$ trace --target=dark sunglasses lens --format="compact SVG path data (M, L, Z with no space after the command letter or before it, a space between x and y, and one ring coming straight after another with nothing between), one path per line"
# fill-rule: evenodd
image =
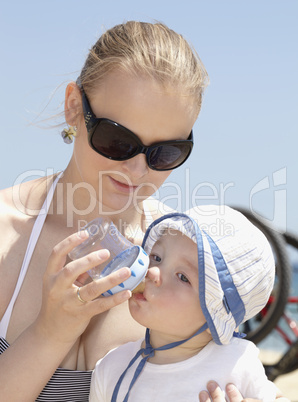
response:
M180 143L176 144L160 146L153 149L149 156L150 165L153 169L160 170L168 170L173 169L179 166L187 159L191 152L192 147L190 143Z
M96 128L91 138L91 143L93 147L101 154L112 159L119 160L123 160L127 159L133 155L137 151L138 146L134 138L130 133L130 132L120 127L116 124L108 121L101 121Z

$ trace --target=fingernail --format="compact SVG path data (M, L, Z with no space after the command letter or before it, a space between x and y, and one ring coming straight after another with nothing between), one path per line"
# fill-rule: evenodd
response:
M122 268L124 269L120 269L118 272L118 274L119 278L128 278L130 273L130 269L128 268Z
M211 381L211 382L208 383L207 386L209 392L214 392L216 389L217 385L216 383Z
M199 400L200 402L204 402L208 401L209 397L209 396L206 392L202 391L204 392L200 392L199 396Z
M88 234L87 230L81 230L77 233L79 238L84 239L88 237L89 237L89 232Z
M131 291L127 290L128 291L121 292L120 297L123 301L124 301L128 300L131 296L131 294L132 296Z
M98 257L101 259L105 259L109 257L110 255L109 251L106 249L100 249L102 250L98 250Z
M234 384L227 384L226 388L227 392L230 392L235 391L236 388L235 388Z

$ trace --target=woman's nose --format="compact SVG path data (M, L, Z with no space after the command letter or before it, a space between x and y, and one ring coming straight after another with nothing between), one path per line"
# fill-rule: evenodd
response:
M131 176L136 178L140 178L144 176L148 173L149 168L147 164L146 157L144 154L139 154L134 157L130 159L126 160L122 162L125 169L129 171Z
M160 286L161 284L161 280L160 269L157 267L153 267L148 269L146 277L150 279L156 286Z

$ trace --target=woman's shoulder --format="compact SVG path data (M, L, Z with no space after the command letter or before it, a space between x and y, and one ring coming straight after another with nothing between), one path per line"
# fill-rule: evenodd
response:
M48 177L43 177L17 184L8 188L0 190L0 210L1 220L20 217L35 217L41 208L47 193L49 186L53 179L51 175Z
M0 223L1 227L0 238L0 250L5 249L22 235L30 231L35 220L42 206L48 190L49 183L53 181L51 177L45 177L15 185L12 187L0 190Z

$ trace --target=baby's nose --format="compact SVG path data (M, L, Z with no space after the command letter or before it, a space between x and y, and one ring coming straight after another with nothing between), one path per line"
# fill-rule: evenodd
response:
M156 286L160 286L161 282L160 269L157 267L151 267L153 268L149 268L146 277L149 278Z

